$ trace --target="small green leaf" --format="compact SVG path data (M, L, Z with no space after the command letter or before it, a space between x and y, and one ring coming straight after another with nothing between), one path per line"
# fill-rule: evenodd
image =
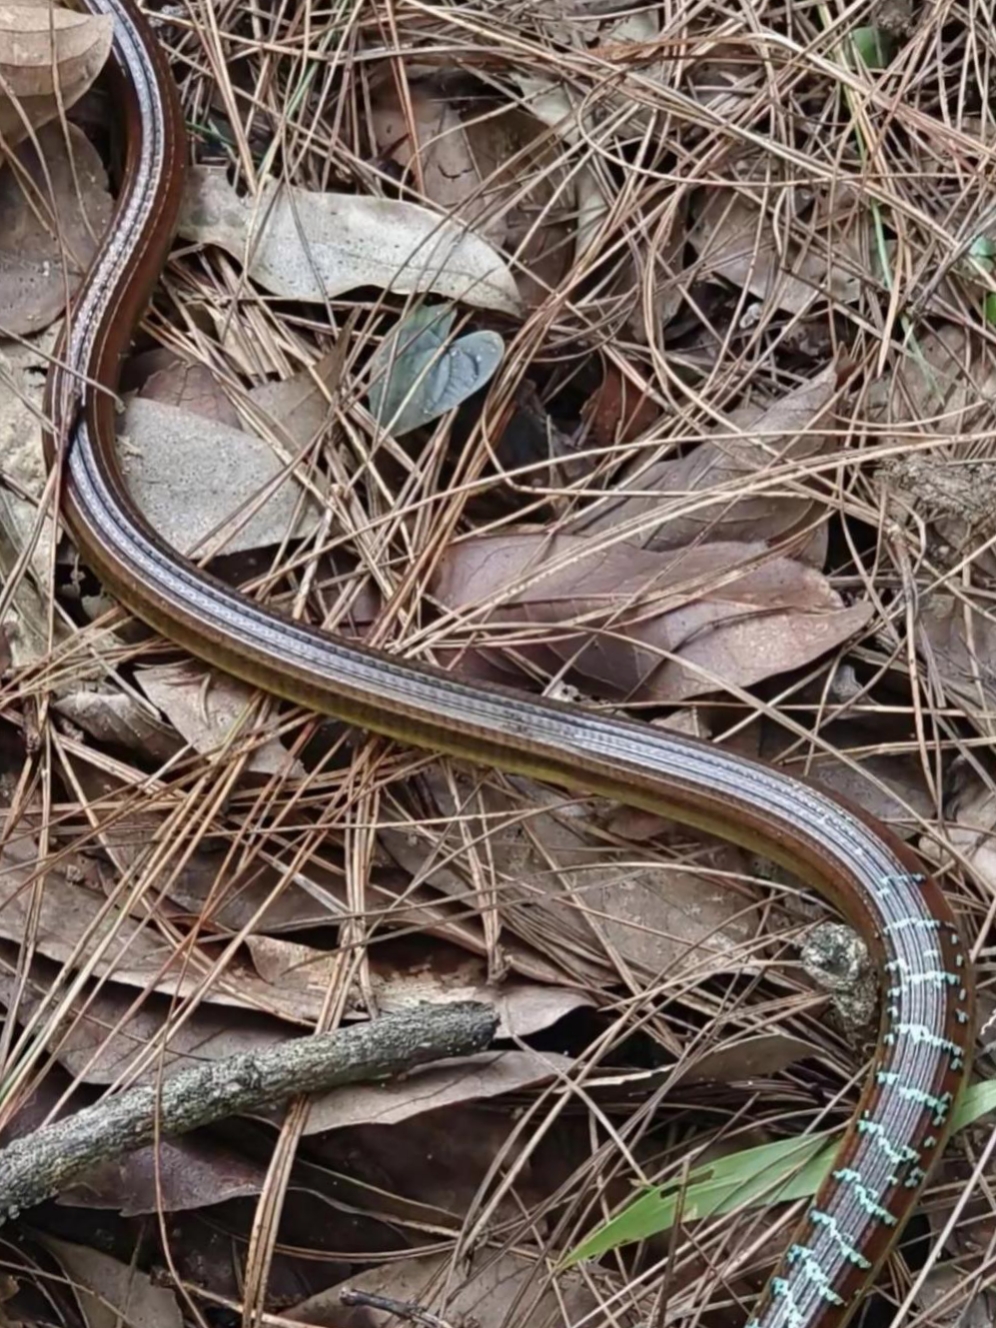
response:
M679 1180L648 1191L622 1212L608 1221L566 1256L564 1267L599 1256L620 1245L638 1241L670 1228L680 1212L683 1221L698 1220L749 1206L791 1201L814 1193L831 1164L835 1146L828 1146L826 1133L801 1138L780 1140L760 1147L728 1155L690 1173L682 1195Z
M744 1208L812 1198L829 1172L840 1139L823 1134L787 1139L729 1155L689 1173L682 1200L679 1180L646 1192L615 1217L604 1224L565 1257L564 1266L597 1257L621 1245L648 1238L671 1228L680 1211L683 1220L695 1220ZM996 1079L974 1084L960 1094L952 1115L953 1133L996 1109Z
M432 421L458 405L489 381L500 361L505 347L502 338L492 331L476 331L451 342L450 337L456 314L445 306L423 306L408 313L382 343L371 359L370 411L381 426L396 437Z
M996 1080L985 1080L967 1087L959 1096L951 1115L951 1128L952 1134L972 1123L987 1113L996 1109Z
M854 51L859 61L870 69L883 69L889 64L894 46L894 40L891 33L883 29L870 26L855 28L850 36Z

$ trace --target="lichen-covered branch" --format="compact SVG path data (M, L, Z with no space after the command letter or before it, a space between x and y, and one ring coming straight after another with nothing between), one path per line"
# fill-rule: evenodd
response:
M171 1076L162 1085L132 1089L42 1128L0 1150L0 1222L16 1217L21 1211L67 1188L92 1166L119 1157L151 1142L156 1132L171 1137L236 1114L248 1112L302 1093L322 1092L347 1083L388 1078L431 1061L474 1054L489 1046L498 1023L494 1011L486 1005L469 1002L442 1006L425 1005L333 1033L294 1040L256 1054L244 1054Z

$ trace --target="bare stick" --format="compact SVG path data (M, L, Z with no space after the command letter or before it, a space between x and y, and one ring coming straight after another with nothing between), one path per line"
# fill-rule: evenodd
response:
M356 1081L384 1079L439 1059L469 1055L487 1048L493 1038L498 1019L487 1005L468 1002L442 1006L425 1005L330 1034L294 1040L256 1054L243 1054L174 1075L159 1086L136 1088L84 1109L66 1119L44 1127L0 1150L0 1223L68 1187L93 1165L117 1158L153 1141L156 1130L169 1137L303 1093L319 1092Z

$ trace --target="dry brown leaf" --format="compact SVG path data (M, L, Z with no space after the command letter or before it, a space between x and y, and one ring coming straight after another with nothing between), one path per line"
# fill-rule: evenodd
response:
M552 130L555 143L565 142L569 149L587 148L591 140L585 136L587 132L596 131L597 121L568 83L558 78L524 71L524 66L511 65L507 75L521 89L522 97L517 108L511 108L509 114L526 116ZM587 256L598 240L600 228L615 199L599 174L590 164L575 168L573 161L568 179L574 207L572 239L574 260ZM551 145L549 152L543 147L542 165L544 173L562 182L562 152ZM534 137L530 129L523 137L523 141L532 142ZM565 196L560 189L558 199Z
M495 638L553 677L563 672L608 696L672 704L729 687L748 687L768 677L803 666L843 644L870 620L870 604L845 606L821 574L788 559L768 555L763 546L730 542L663 554L619 542L596 551L584 537L515 535L468 539L450 548L437 569L432 592L450 609L465 611L477 644L485 621Z
M559 957L568 972L599 987L617 971L619 960L629 969L653 976L686 974L697 966L712 971L743 963L742 947L753 935L757 922L752 894L709 876L704 864L732 875L745 872L738 851L725 846L709 854L698 872L645 852L641 860L631 845L612 853L590 823L589 807L566 806L527 781L512 781L524 793L521 801L495 784L476 785L456 771L447 779L433 768L420 777L425 798L432 798L433 813L428 824L415 822L401 830L382 827L381 842L409 870L462 901L468 894L471 880L494 879L505 944L508 933L518 933L541 950ZM461 843L480 846L475 850L456 853Z
M176 755L182 744L173 728L164 724L150 706L133 693L122 692L119 686L109 685L93 691L93 684L84 684L77 688L67 689L54 704L57 711L98 742L141 754L146 759L165 761Z
M244 765L245 771L291 779L302 779L306 773L302 764L291 756L278 736L263 737L265 730L274 726L280 717L272 714L260 724L258 713L258 693L256 689L226 675L205 672L186 663L142 667L136 671L136 680L152 702L165 713L177 730L194 749L214 760L229 761L233 750L251 744L252 750Z
M174 356L168 366L158 368L147 376L141 387L141 399L174 407L189 414L215 421L236 431L242 425L239 416L216 376L206 365L191 364ZM129 365L134 373L134 360Z
M370 117L370 125L378 155L393 161L408 173L406 182L447 215L463 220L496 246L501 246L505 237L505 224L499 216L488 221L489 199L481 190L481 182L460 116L450 103L428 82L408 83L407 102L411 112L411 119L393 80L380 85Z
M766 720L761 723L762 741L758 754L762 760L781 766L789 773L799 774L861 807L868 813L900 833L917 815L929 819L936 811L925 781L922 763L918 755L868 752L878 742L887 741L873 715L871 724L862 724L839 721L823 727L820 732L821 748L798 750L798 741L775 723ZM859 754L845 761L843 754L855 749ZM785 760L786 747L790 758Z
M26 886L37 877L38 848L23 840L7 846L0 858L0 938L20 942L30 925L38 954L74 968L91 963L94 976L106 977L123 984L182 997L192 994L207 971L209 960L205 955L177 952L175 941L109 907L102 893L88 887L85 878L69 881L62 873L51 870L46 875L37 917L31 917L32 893ZM223 977L215 977L204 999L211 1003L255 1009L298 1023L306 1016L295 991L285 992L259 980L251 970L237 963L230 963Z
M894 443L909 442L911 434L942 440L948 435L965 436L986 427L996 401L996 364L988 341L957 325L943 324L933 331L925 331L896 363L894 373L874 379L867 390L867 415L883 429L885 440ZM959 455L943 450L940 455Z
M25 344L8 343L0 354L0 453L4 483L0 488L0 581L14 592L2 626L5 646L15 670L30 669L47 656L52 645L62 645L72 630L52 604L51 593L55 530L50 511L39 521L47 475L38 420L42 405L41 385L51 338L46 336ZM26 547L32 545L28 575L12 581ZM61 682L54 687L55 697L61 696L65 689Z
M127 404L118 442L121 465L136 503L166 542L182 552L205 551L205 541L230 553L281 543L290 536L301 537L316 529L317 511L293 478L287 477L285 464L262 438L165 404L139 398Z
M931 836L923 836L918 843L918 850L925 859L942 867L949 863L951 855L950 850L959 854L960 860L987 891L996 894L996 795L990 787L980 781L960 798L955 817L946 819L944 848Z
M962 1211L963 1218L950 1232L947 1221L940 1212L928 1211L934 1235L954 1257L950 1261L929 1263L918 1291L918 1302L931 1322L949 1328L990 1328L996 1320L996 1293L984 1282L974 1285L970 1293L966 1294L967 1277L974 1277L987 1260L992 1236L992 1208L979 1213ZM971 1192L972 1181L970 1169L953 1176L948 1168L953 1165L945 1159L945 1181L956 1184L959 1193Z
M60 1206L115 1210L124 1217L159 1212L180 1212L207 1208L231 1199L256 1195L265 1187L266 1172L263 1166L226 1147L216 1139L205 1140L190 1135L177 1139L161 1139L157 1148L143 1147L112 1163L105 1163L89 1170L84 1179L59 1195Z
M929 600L919 605L916 620L918 654L928 662L931 674L949 697L962 707L983 733L992 734L996 724L996 615L987 597L977 602L967 596L952 596L936 592Z
M619 488L639 490L639 496L608 497L571 525L573 532L591 534L640 520L642 528L633 541L652 549L677 549L700 541L761 540L772 546L810 525L819 513L818 501L799 479L786 483L776 477L807 459L828 451L835 441L826 431L837 394L837 370L832 364L817 375L766 407L752 406L732 412L729 431L723 437L707 438L681 458L634 465L618 480ZM807 552L807 561L820 565L824 559L825 539ZM698 511L691 510L699 496Z
M991 577L996 571L996 555L989 544L996 532L996 464L989 446L965 446L967 437L988 435L996 396L996 364L989 341L959 326L945 325L916 339L916 346L900 358L893 373L874 380L867 393L867 412L886 443L908 445L916 441L934 445L907 450L884 461L876 476L891 498L891 508L904 518L911 512L932 524L940 539Z
M678 1074L682 1083L728 1083L759 1078L771 1078L787 1067L807 1057L820 1055L819 1049L811 1042L779 1032L771 1032L734 1040L709 1050L689 1063L688 1067L679 1069Z
M113 983L87 986L79 997L66 1005L66 1017L52 1041L52 1053L74 1081L103 1085L133 1078L135 1059L155 1043L155 1062L134 1078L136 1084L149 1084L200 1064L269 1049L289 1037L287 1025L251 1011L227 1009L220 1011L202 1003L179 1023L175 1004L167 996L147 995L136 1010L133 990ZM0 1001L10 1010L16 992L18 1021L28 1023L59 977L56 965L35 957L23 990L17 991L17 947L0 941Z
M64 310L67 297L75 293L111 220L112 204L102 163L87 139L72 125L63 128L49 125L37 135L44 165L32 143L22 143L14 154L20 166L16 174L9 163L0 173L0 335L25 335L46 327ZM67 137L73 160L66 154Z
M514 256L517 287L526 307L541 306L550 291L559 287L570 269L582 238L583 225L579 225L579 191L584 188L585 172L577 177L564 167L561 144L540 120L518 107L512 105L468 123L465 131L478 172L484 180L489 214L500 216L503 249Z
M474 228L482 237L516 257L516 281L524 304L542 302L548 290L557 287L568 269L574 253L576 203L574 182L558 161L559 146L540 121L516 107L490 108L481 119L464 121L452 106L427 83L409 85L413 122L406 114L393 83L383 85L372 119L377 149L410 172L409 182L445 214ZM410 128L414 128L416 141L413 145Z
M247 265L247 275L280 298L322 302L362 286L375 286L403 294L431 291L466 303L515 315L520 312L519 296L505 261L484 239L416 204L406 201L307 191L264 182L257 199L241 198L218 168L198 168L190 172L179 229L185 239L221 247Z
M761 178L749 185L744 181L739 192L715 188L701 191L701 205L687 236L697 251L704 269L738 286L744 286L759 299L791 314L802 315L821 297L847 303L856 299L862 287L857 273L867 270L867 263L847 234L843 217L836 218L833 244L807 220L809 231L805 244L795 234L786 234L784 215L773 216L765 193L772 183L763 176L767 163L760 162ZM773 196L782 204L786 190L774 189Z
M395 1125L416 1115L446 1107L482 1101L504 1094L536 1087L573 1071L575 1064L570 1058L553 1053L528 1051L486 1053L460 1061L416 1069L404 1078L378 1084L349 1085L314 1099L307 1127L308 1134L347 1127Z
M156 1283L150 1276L136 1268L86 1246L73 1244L46 1235L37 1237L55 1257L76 1291L79 1306L88 1328L120 1328L123 1322L131 1328L182 1328L183 1319L173 1291Z
M48 0L22 0L0 4L0 135L7 149L26 139L29 125L37 129L71 107L93 83L108 58L113 37L114 21L110 14L87 14L52 5Z
M568 988L511 982L489 983L484 962L440 941L422 944L415 938L407 945L387 943L371 950L367 959L369 986L379 1012L388 1013L427 1003L438 1004L472 1000L492 1005L500 1017L498 1037L527 1037L545 1029L570 1012L592 1003L583 993ZM260 978L286 989L289 985L313 998L315 1018L319 1015L342 962L337 953L267 936L254 936L246 942ZM363 1003L363 994L358 985L354 993L358 1005Z
M286 880L286 873L279 864L280 845L259 844L259 853L234 869L227 856L228 842L203 834L195 852L183 852L183 866L170 872L169 897L163 901L164 911L185 915L183 923L195 918L206 931L235 932L249 926L272 932L328 924L349 911L343 891L341 865L330 845L326 864L317 853L294 880ZM86 801L122 808L123 813L100 829L99 842L114 864L107 892L125 870L136 867L163 833L164 814L128 807L135 772L123 764L112 774L92 763L89 751L65 739L66 754L75 760L75 777ZM315 878L316 892L309 896L296 880ZM144 916L144 909L139 907L135 915Z
M254 386L248 394L251 401L280 425L284 437L300 448L306 447L321 431L330 425L330 402L339 387L338 379L342 372L341 355L335 347L307 370L302 370L289 379Z
M508 1328L512 1323L530 1328L565 1328L569 1325L601 1322L590 1317L598 1303L581 1275L573 1271L554 1274L547 1270L546 1264L511 1252L483 1261L479 1270L454 1268L449 1255L434 1255L395 1261L356 1276L295 1306L285 1317L319 1328L384 1328L384 1314L366 1307L344 1308L339 1293L347 1287L415 1306L449 1324L474 1324L476 1328Z
M626 378L613 362L606 362L602 382L583 408L582 417L590 426L590 444L601 447L611 447L617 444L631 442L648 432L660 416L660 408L648 395L639 393L630 379ZM582 519L572 527L579 532L588 528ZM596 523L591 529L605 528ZM624 512L622 519L629 513Z

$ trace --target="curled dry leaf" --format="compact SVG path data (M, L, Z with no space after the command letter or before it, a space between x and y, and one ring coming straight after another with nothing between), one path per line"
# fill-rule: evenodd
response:
M240 198L219 169L199 168L190 173L179 229L185 239L221 247L246 265L246 274L266 289L283 298L322 302L362 286L374 286L401 294L432 292L476 306L513 314L521 311L515 283L504 260L484 239L418 205L404 201L315 192L267 183L256 200Z
M112 205L103 164L85 136L69 124L65 129L50 125L37 135L42 161L33 143L23 143L16 151L17 170L9 162L0 173L0 335L25 335L46 327L64 310L67 296L73 296L111 219Z
M575 161L566 164L561 132L518 106L506 106L497 111L491 107L483 118L467 122L466 132L477 170L483 178L489 218L500 218L502 248L514 257L517 286L524 304L539 306L570 272L577 252L593 222L595 209L604 210L591 202L593 173L587 165L575 170Z
M553 677L564 671L607 696L672 704L727 687L747 687L776 674L804 666L847 641L869 621L871 610L867 603L845 607L822 575L786 558L769 555L762 545L733 542L701 546L673 553L657 553L620 542L604 548L576 536L519 535L469 539L451 547L437 569L433 590L439 600L465 618L465 628L479 646L482 623L487 623L493 638Z
M618 481L619 488L639 491L633 496L610 496L584 514L571 528L576 533L592 533L638 523L633 541L653 549L676 549L699 541L762 540L772 546L807 528L821 516L819 499L800 477L790 477L800 462L832 450L834 439L827 431L837 393L837 371L833 365L768 406L751 406L731 413L729 430L721 437L707 438L680 458L636 463ZM807 562L822 562L825 539L808 550Z
M0 137L8 150L28 137L28 127L39 128L75 104L101 71L110 52L114 25L113 16L81 13L53 5L47 0L20 0L16 3L0 3L0 123Z
M944 323L933 331L927 331L898 358L893 374L873 380L866 394L866 412L884 433L884 440L893 444L908 442L912 432L931 440L953 435L962 438L979 430L991 416L996 394L996 364L988 341L959 326Z
M986 783L973 781L972 785L960 797L954 817L945 819L944 848L933 837L925 836L918 843L919 852L929 861L944 867L950 863L952 852L957 853L960 861L987 891L996 893L996 795Z

